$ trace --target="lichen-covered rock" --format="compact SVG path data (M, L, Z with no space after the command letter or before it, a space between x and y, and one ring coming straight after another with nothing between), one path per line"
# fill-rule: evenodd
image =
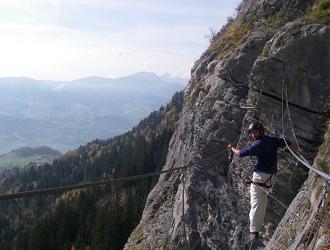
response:
M256 59L260 54L265 45L266 41L270 39L270 34L257 31L253 32L242 41L242 45L231 54L227 60L224 60L215 67L215 73L224 79L240 84L247 84L248 80L248 75Z
M219 54L219 48L208 49L195 64L192 70L192 76L184 92L185 102L181 118L170 143L166 164L163 169L170 169L185 165L189 166L185 171L175 172L160 176L158 183L149 195L140 224L134 231L126 244L125 249L208 249L242 249L247 248L249 200L249 186L246 182L252 174L254 160L249 158L228 160L227 144L237 142L240 148L248 143L247 126L249 122L259 119L265 124L267 133L282 135L282 121L285 135L293 141L290 119L299 141L309 160L315 157L317 148L321 141L321 130L316 128L322 124L324 107L329 98L330 64L329 46L330 42L329 26L310 24L294 21L272 30L266 29L258 22L244 35L228 57ZM266 17L272 15L285 16L289 21L306 12L312 1L264 0L266 1L245 0L241 6L236 21L249 20L251 13L256 13L265 19L265 26L270 27ZM272 192L288 206L307 177L307 170L295 162L287 151L279 151L279 172ZM265 229L262 235L262 241L265 246L286 211L285 207L270 198L267 212ZM290 109L290 118L284 102L282 106L282 90L287 90ZM290 12L286 11L288 6L297 10ZM273 242L281 238L281 231Z

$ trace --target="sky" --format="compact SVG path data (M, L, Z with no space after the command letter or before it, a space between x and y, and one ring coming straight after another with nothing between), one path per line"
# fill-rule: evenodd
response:
M209 44L208 38L211 29L218 30L225 24L228 16L233 16L240 0L68 0L0 0L0 77L21 76L42 80L52 80L67 81L90 76L97 76L114 78L131 74L141 71L153 72L160 75L168 73L172 76L190 78L190 70L194 63L207 48Z

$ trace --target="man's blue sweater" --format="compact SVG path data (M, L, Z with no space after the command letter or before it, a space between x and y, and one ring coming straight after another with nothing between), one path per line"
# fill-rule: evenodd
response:
M279 138L264 135L261 139L256 140L245 148L240 151L240 157L249 156L257 156L257 162L255 166L255 172L261 172L271 174L275 174L277 171L277 150L279 147L282 148L286 146L284 140Z

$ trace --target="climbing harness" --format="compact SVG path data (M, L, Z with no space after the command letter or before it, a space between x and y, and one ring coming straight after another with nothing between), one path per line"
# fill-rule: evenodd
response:
M251 180L246 182L246 184L253 184L261 187L270 188L272 187L271 179L273 176L273 174L271 174L269 178L264 182L260 183L261 182L255 182ZM270 184L266 184L269 182L270 180Z

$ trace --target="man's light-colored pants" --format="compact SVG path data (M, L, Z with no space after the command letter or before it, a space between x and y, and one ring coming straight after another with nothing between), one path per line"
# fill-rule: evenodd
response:
M252 183L250 188L251 208L249 215L250 221L250 232L259 232L261 231L263 226L267 203L267 193L264 191L269 191L269 188L264 187L260 187ZM254 171L252 180L253 182L264 183L268 186L272 184L272 179L271 174L268 174L259 172L255 172Z

